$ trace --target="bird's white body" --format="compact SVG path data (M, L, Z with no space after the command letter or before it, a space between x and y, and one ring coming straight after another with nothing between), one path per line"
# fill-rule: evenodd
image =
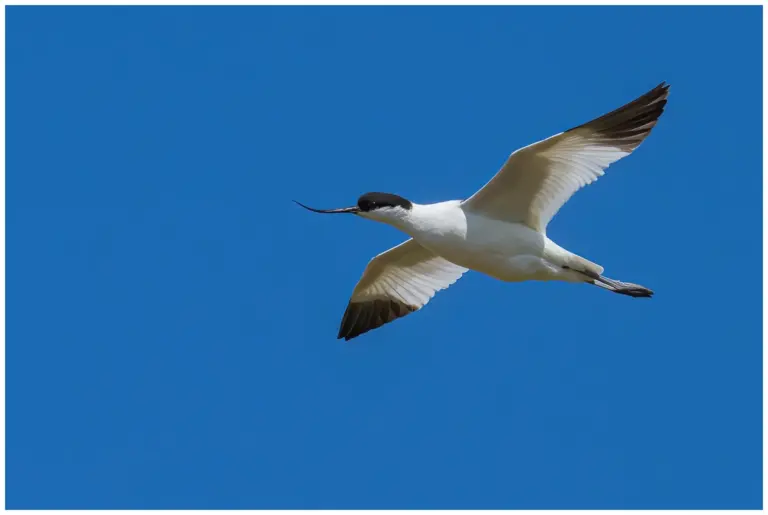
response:
M585 282L585 277L570 268L588 263L602 272L602 268L564 249L551 240L546 235L523 224L492 219L473 212L464 206L461 201L455 200L426 205L414 204L411 210L395 209L385 215L386 221L409 235L422 246L439 256L459 266L482 273L506 282L516 282L530 280L560 280L574 282ZM370 217L385 221L380 213Z
M339 338L350 339L421 308L439 291L451 285L470 269L506 282L559 280L592 284L613 292L634 297L651 297L653 292L645 287L604 277L602 267L562 248L546 236L546 225L575 192L598 179L611 164L630 154L648 135L662 113L667 100L668 87L664 83L622 107L584 124L517 150L509 156L499 172L469 199L420 205L390 193L369 193L359 198L357 206L332 210L307 209L328 213L350 213L394 226L412 238L372 259L355 288L341 323Z

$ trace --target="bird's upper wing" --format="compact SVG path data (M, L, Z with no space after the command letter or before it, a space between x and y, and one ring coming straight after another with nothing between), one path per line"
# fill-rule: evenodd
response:
M526 224L537 231L544 232L548 223L561 207L576 191L600 177L609 165L632 152L648 135L662 113L667 100L669 85L662 84L628 104L587 123L515 151L509 157L499 172L482 188L462 204L469 210L495 219Z
M467 269L454 264L434 254L412 239L405 242L377 256L370 261L354 290L341 322L338 338L349 340L368 331L395 320L421 308L433 297L436 292L446 288L458 280Z

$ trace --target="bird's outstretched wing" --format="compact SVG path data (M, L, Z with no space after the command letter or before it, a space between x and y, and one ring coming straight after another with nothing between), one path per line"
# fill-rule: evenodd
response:
M576 191L600 177L609 165L632 152L648 135L662 113L667 101L669 86L662 82L657 87L626 105L587 123L515 151L509 157L499 172L482 188L462 204L469 210L499 220L523 223L540 232L545 232L547 224L562 206Z
M426 305L436 292L446 288L458 280L467 269L456 265L434 254L412 239L405 242L377 256L370 261L354 290L341 322L338 338L350 339L417 310Z

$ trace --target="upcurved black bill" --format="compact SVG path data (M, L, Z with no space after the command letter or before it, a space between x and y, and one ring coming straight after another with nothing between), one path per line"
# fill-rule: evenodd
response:
M312 208L294 200L294 202L304 208L313 212L325 214L350 213L354 214L359 212L360 208L357 206L327 210L323 210Z

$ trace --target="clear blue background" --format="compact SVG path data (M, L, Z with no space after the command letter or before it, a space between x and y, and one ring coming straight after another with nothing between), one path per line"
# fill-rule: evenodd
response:
M761 8L739 8L71 8L7 8L7 506L11 508L761 508ZM392 191L421 203L466 197L488 180L511 151L623 105L665 79L672 85L668 109L646 144L569 202L549 226L552 239L606 267L606 275L650 286L658 293L651 301L618 296L589 286L547 283L505 284L471 272L422 310L346 344L334 338L350 293L370 257L405 239L394 229L352 217L322 217L291 204L293 198L324 208L350 205L365 191Z

